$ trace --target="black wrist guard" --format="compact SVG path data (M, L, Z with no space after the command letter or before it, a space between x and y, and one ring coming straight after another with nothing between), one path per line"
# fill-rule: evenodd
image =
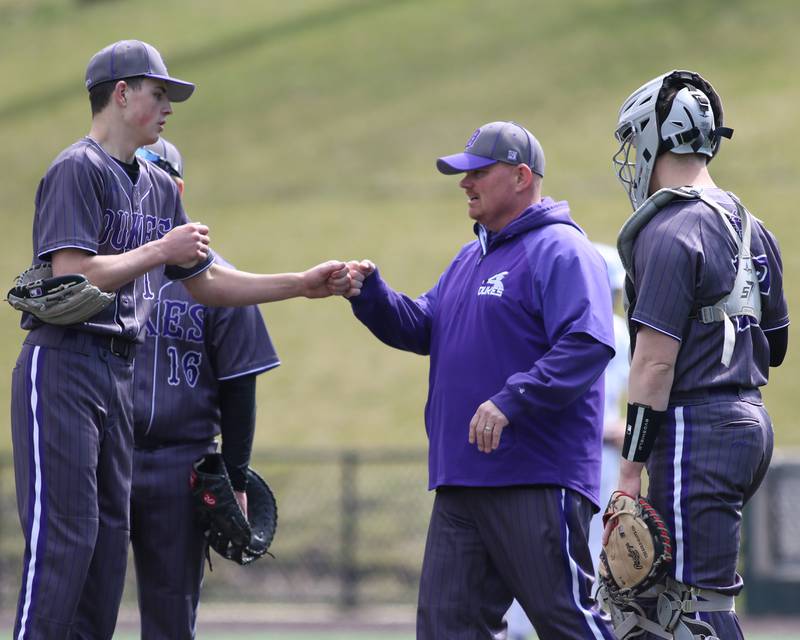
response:
M655 411L651 407L636 403L628 403L627 408L627 417L625 435L622 450L622 457L633 462L642 462L646 461L652 449L663 421L666 415L667 411Z

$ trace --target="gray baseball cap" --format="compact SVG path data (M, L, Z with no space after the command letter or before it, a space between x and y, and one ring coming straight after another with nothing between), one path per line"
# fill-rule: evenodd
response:
M87 67L85 82L87 90L103 82L114 81L138 76L142 76L165 81L167 88L167 96L171 102L181 102L187 100L192 94L195 88L193 83L170 77L160 54L153 46L138 40L122 40L107 46L93 56Z
M526 164L535 173L543 177L545 164L544 152L539 142L527 129L512 121L496 121L484 125L477 129L467 141L464 152L442 157L437 160L437 168L441 173L451 175L484 167L499 162L515 165Z

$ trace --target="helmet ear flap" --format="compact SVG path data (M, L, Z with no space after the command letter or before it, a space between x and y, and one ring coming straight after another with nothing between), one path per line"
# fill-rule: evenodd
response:
M724 115L721 100L711 84L695 72L685 71L675 71L665 77L657 97L656 112L660 126L672 105L672 100L679 89L687 85L700 91L707 97L710 103L716 125L722 126Z
M721 99L710 83L697 73L683 70L677 70L665 76L657 97L655 111L659 131L670 113L675 99L682 87L701 92L708 101L713 117L713 129L709 132L707 141L701 136L691 145L693 153L700 152L709 156L709 160L715 156L719 149L722 137L732 138L733 130L723 126L724 114ZM675 141L670 141L660 137L659 153L673 149L676 145Z

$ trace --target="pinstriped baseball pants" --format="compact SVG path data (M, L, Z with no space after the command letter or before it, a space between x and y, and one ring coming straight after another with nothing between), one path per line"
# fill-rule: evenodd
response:
M744 584L737 570L741 532L742 508L761 484L772 456L773 444L772 425L758 389L726 389L686 393L671 399L668 415L647 465L649 479L648 498L661 515L673 535L674 558L670 571L676 581L729 595L737 595ZM694 615L711 624L719 637L732 640L743 637L735 612L714 612Z
M206 542L203 532L196 522L192 497L188 479L193 462L202 456L216 451L216 443L200 441L166 446L152 450L136 449L133 457L134 467L131 495L131 542L135 563L142 636L148 640L189 640L195 637L196 618L204 569Z
M594 575L587 540L592 508L590 501L578 493L557 487L525 487L491 488L448 487L437 490L428 532L419 593L417 624L417 640L489 640L503 636L503 616L514 596L520 602L541 638L549 640L614 639L610 624L595 607L590 595Z
M38 341L34 330L25 342L12 377L12 436L18 509L26 546L14 638L20 640L71 638L112 638L123 588L129 532L128 524L132 439L132 357L117 357L90 337L74 332Z

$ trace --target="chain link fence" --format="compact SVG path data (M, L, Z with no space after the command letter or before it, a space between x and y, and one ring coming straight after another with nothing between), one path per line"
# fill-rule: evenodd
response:
M744 547L745 551L744 572L748 613L759 615L774 614L800 615L800 523L797 516L800 511L800 451L776 453L763 484L744 511L745 523Z
M427 491L427 459L425 450L393 450L358 451L296 450L277 453L255 453L251 464L263 474L274 491L278 503L279 525L271 550L274 555L242 568L212 554L213 572L206 571L203 602L326 604L345 610L371 605L415 603L421 563L433 495ZM745 529L742 565L746 581L747 613L797 615L800 598L800 530L795 515L800 509L800 453L776 455L762 487L744 511ZM16 508L13 471L10 455L0 456L0 611L14 609L19 586L23 545ZM125 604L135 606L135 574L129 561Z
M270 454L255 452L251 463L267 480L277 499L279 516L278 529L270 550L274 555L242 568L211 553L213 571L206 571L203 593L203 602L250 602L330 604L345 610L367 605L414 604L433 494L427 491L427 452L387 450L365 451L296 450ZM14 609L19 586L23 544L16 508L12 462L8 454L0 460L0 610ZM129 557L125 602L135 606L135 574Z

